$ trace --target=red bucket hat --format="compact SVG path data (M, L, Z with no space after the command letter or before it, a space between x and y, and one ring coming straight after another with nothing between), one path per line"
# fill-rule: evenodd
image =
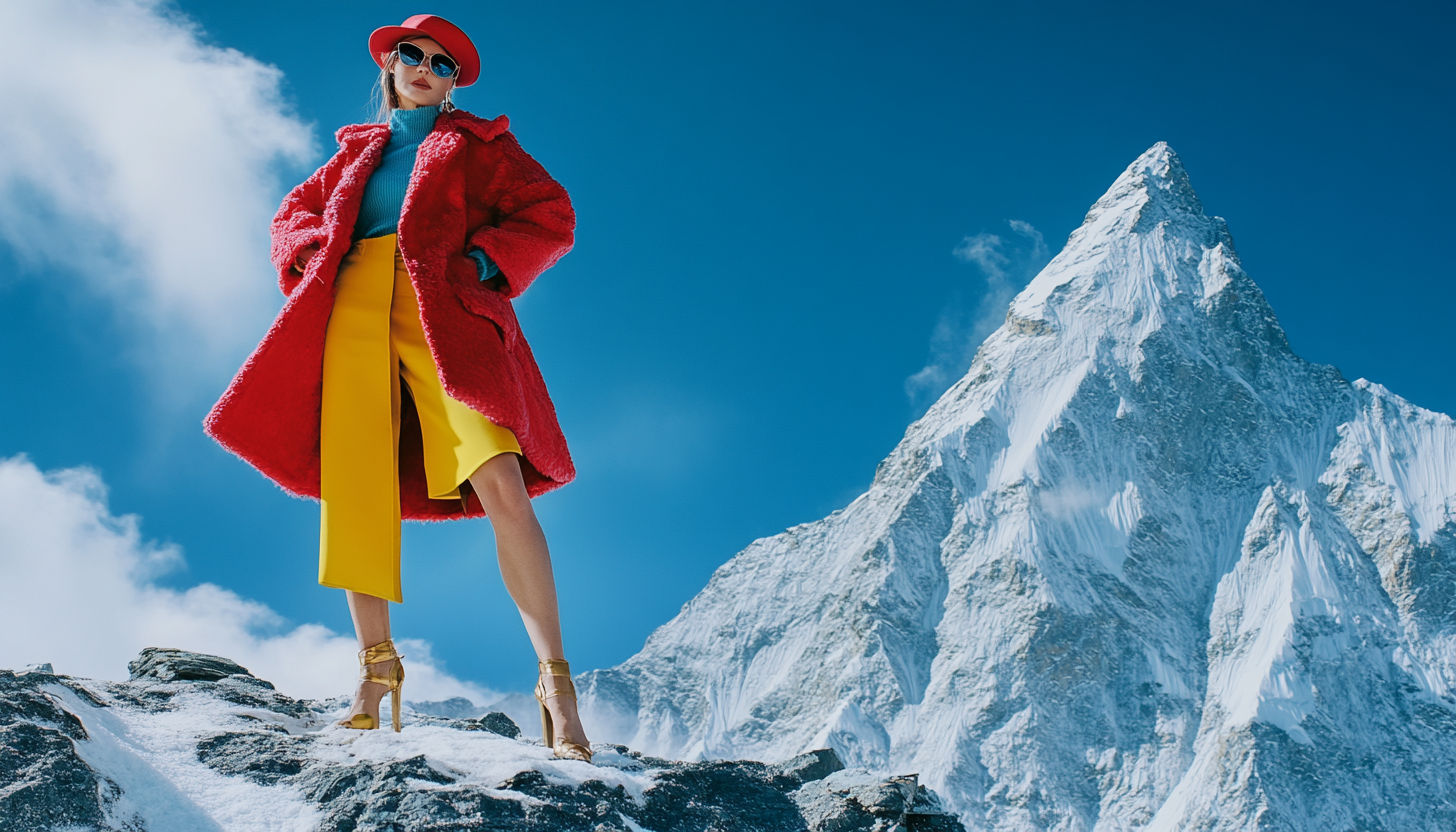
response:
M369 49L376 63L383 68L386 59L400 41L413 36L428 36L440 44L460 66L456 86L463 87L471 85L478 78L480 66L478 52L469 37L458 27L444 18L434 15L422 14L409 17L400 26L386 26L375 30L369 37Z

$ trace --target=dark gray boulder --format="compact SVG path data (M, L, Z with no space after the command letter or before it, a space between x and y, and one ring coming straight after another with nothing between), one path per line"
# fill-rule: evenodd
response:
M235 675L254 680L257 684L272 689L271 683L256 678L245 668L226 658L171 648L148 647L142 650L138 658L128 664L131 681L140 681L150 679L160 681L216 681Z
M844 765L837 753L832 749L827 748L810 751L772 766L772 770L791 778L800 785L822 779L833 773L844 769Z
M499 712L490 712L474 721L481 729L491 731L497 734L511 738L518 738L521 734L519 727L506 714Z
M916 830L920 832L937 832L964 829L959 821L945 813L935 795L919 783L915 774L880 779L858 772L846 772L842 777L832 775L805 784L793 796L811 830L815 832L893 832Z

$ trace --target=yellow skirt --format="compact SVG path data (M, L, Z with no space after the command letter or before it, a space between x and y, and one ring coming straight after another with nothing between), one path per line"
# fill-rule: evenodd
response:
M429 498L460 499L459 486L487 459L504 452L522 453L513 433L448 395L443 388L421 324L418 300L393 234L357 241L339 267L324 353L320 434L321 472L320 583L400 602L400 506L398 460L402 380L407 387L419 417Z

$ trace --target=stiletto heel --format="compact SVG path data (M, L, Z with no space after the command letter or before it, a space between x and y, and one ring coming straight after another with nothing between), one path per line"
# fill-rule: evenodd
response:
M402 727L402 718L401 714L402 702L402 687L403 679L401 675L398 685L392 689L391 693L392 723L393 730L397 733L401 731Z
M552 696L570 697L575 700L576 694L567 661L563 659L549 659L538 662L539 675L535 693L541 714L544 745L553 749L553 755L558 758L579 760L591 763L592 752L588 746L555 735L553 721L545 703L546 699ZM543 679L546 675L565 677L566 681L563 688L547 693Z
M387 686L391 698L393 732L401 732L402 687L405 676L401 660L402 656L397 653L391 639L359 651L361 670L360 681L372 682ZM364 730L378 729L378 720L374 717L361 712L337 723L341 727ZM393 660L395 664L387 676L380 676L369 669L369 665Z

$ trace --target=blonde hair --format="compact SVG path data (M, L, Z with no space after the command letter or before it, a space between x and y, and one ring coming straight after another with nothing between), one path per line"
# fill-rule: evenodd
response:
M398 52L394 49L386 59L384 65L381 69L378 81L374 88L371 105L374 111L374 122L379 123L387 123L393 110L399 108L399 97L394 85L393 71L398 61ZM455 109L452 99L456 79L452 78L451 84L441 105L441 112L449 112ZM403 42L426 36L416 35L400 40Z

